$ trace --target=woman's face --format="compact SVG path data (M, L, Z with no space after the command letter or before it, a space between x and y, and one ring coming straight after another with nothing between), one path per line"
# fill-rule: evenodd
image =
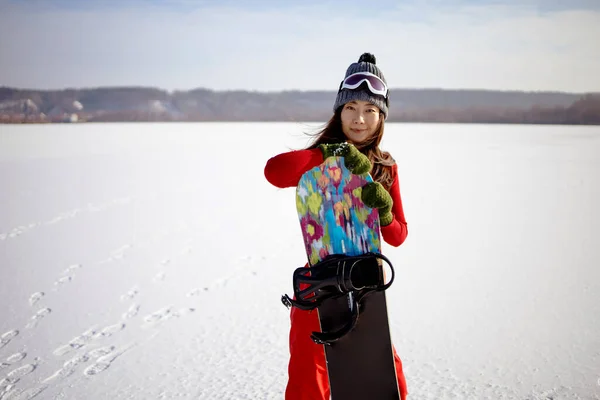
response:
M345 104L342 109L341 116L342 130L349 142L355 144L359 144L372 136L378 128L380 121L380 111L378 107L368 102L360 100L354 100Z

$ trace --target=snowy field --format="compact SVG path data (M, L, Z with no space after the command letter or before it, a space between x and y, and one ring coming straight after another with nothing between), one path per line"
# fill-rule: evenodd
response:
M291 273L306 262L292 189L279 190L269 185L262 174L266 160L277 153L305 145L316 124L207 123L203 124L97 124L0 127L0 399L282 399L287 377L289 312L279 301L282 293L291 293ZM387 294L393 340L403 363L411 399L600 399L600 127L482 125L388 124L382 148L390 150L398 162L409 237L399 249L383 245L398 274Z

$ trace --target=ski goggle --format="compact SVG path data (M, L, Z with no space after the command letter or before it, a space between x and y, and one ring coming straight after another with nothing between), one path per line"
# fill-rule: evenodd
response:
M366 82L370 92L376 95L380 95L387 98L388 90L387 85L377 76L371 73L367 72L359 72L350 75L343 80L340 86L339 90L346 89L355 89L359 87L363 82Z

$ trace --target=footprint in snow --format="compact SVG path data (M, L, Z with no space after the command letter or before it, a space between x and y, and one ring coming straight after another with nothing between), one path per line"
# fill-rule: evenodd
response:
M39 386L41 387L29 388L24 390L16 388L11 388L10 390L6 391L4 395L2 395L2 391L0 391L0 399L5 400L30 400L38 396L42 392L48 388L47 386Z
M93 350L88 353L89 358L98 358L107 355L111 353L115 350L115 346L105 346Z
M82 210L78 209L75 209L70 211L64 212L60 214L52 219L45 222L46 225L50 225L55 224L61 221L66 219L73 218Z
M13 396L18 390L14 385L23 377L30 374L37 368L37 364L28 364L10 371L6 376L6 377L0 380L0 398L4 400L8 398L14 398Z
M172 311L172 307L164 307L144 317L144 321L148 323L156 323L165 320L174 316Z
M26 231L25 227L19 227L12 229L7 235L8 238L15 238L19 236Z
M66 276L58 279L54 284L57 288L59 288L65 284L66 284L72 281L73 280L73 276Z
M26 357L27 354L24 352L19 352L10 356L6 359L6 363L2 363L2 364L7 366L11 364L14 364L22 360Z
M166 274L164 272L160 272L155 276L153 280L156 282L161 282L165 280Z
M19 330L11 330L7 332L6 332L0 336L0 348L1 348L7 345L13 338L19 334Z
M173 310L173 307L169 306L170 307L165 307L151 314L144 317L144 321L148 324L156 324L169 319L173 318L177 318L184 315L195 312L196 310L195 308L187 307L182 308L178 310Z
M83 372L84 375L89 376L93 376L98 374L102 372L107 369L110 365L110 362L112 362L112 359L107 359L106 361L104 360L106 359L102 358L97 360L94 364L86 368Z
M36 327L39 322L49 314L51 313L51 309L49 308L45 308L41 309L35 314L31 317L29 322L26 326L27 329L31 329Z
M29 299L30 306L34 306L45 294L44 292L37 292L33 294L32 294Z
M125 329L126 325L125 323L118 323L106 327L99 332L94 335L92 339L98 339L111 336L116 333L124 329Z
M140 307L140 305L136 304L132 304L126 312L122 315L122 319L126 320L130 319L134 317L138 314Z
M15 383L23 377L29 374L35 370L37 366L37 364L27 364L23 366L22 366L11 371L6 375L6 379L10 381L10 382L14 384Z
M115 350L115 346L106 346L99 348L95 349L87 353L77 356L66 361L61 368L52 375L48 377L41 382L48 383L66 378L76 372L77 368L81 365L87 362L91 359L97 359L101 357L109 354Z
M106 259L102 261L99 261L98 264L105 264L110 263L114 261L123 259L124 258L127 251L132 247L130 244L126 244L117 249L113 250L110 252L110 256Z
M38 223L31 223L27 225L22 225L12 229L10 232L4 233L0 233L0 240L5 240L15 238L28 231L38 226L40 224Z
M125 329L126 325L125 323L116 323L108 326L99 331L94 327L89 329L81 335L74 338L67 344L61 346L54 350L53 354L57 356L62 356L72 351L85 347L93 340L97 340L112 336L114 334Z
M114 346L110 351L104 354L100 354L99 356L92 365L86 368L83 372L84 375L89 376L93 376L98 374L109 368L112 363L115 359L119 357L128 350L128 348L118 351L114 351Z
M57 356L62 356L72 351L83 347L90 343L95 337L98 333L95 326L89 329L80 335L74 338L67 344L61 346L54 350L53 354Z
M201 294L202 290L198 288L196 288L191 291L187 293L186 297L193 297L197 296ZM206 290L207 290L207 288L203 289Z
M139 292L139 290L137 286L135 286L131 289L125 294L121 296L121 301L130 300L137 296Z
M57 380L66 378L74 373L79 365L88 361L89 359L88 353L83 355L77 356L73 358L66 361L61 368L52 375L46 378L41 382L45 383L49 383Z
M80 264L73 264L63 271L63 274L68 274L78 269L82 268L82 265Z

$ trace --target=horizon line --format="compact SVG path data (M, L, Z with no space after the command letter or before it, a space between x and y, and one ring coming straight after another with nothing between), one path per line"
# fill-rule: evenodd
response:
M29 88L0 85L0 90L6 89L20 91L54 92L67 91L83 91L109 89L152 89L166 92L172 94L179 92L188 92L201 90L216 93L225 93L240 92L266 94L271 94L291 92L307 93L322 92L337 92L337 89L287 89L271 90L241 89L213 89L206 87L196 87L188 89L168 89L156 86L144 85L112 85L71 87L55 88ZM520 93L533 93L582 95L593 94L600 94L600 91L586 91L582 92L574 91L552 90L499 89L479 88L455 88L433 87L391 87L389 92L400 91L460 91L483 92Z

